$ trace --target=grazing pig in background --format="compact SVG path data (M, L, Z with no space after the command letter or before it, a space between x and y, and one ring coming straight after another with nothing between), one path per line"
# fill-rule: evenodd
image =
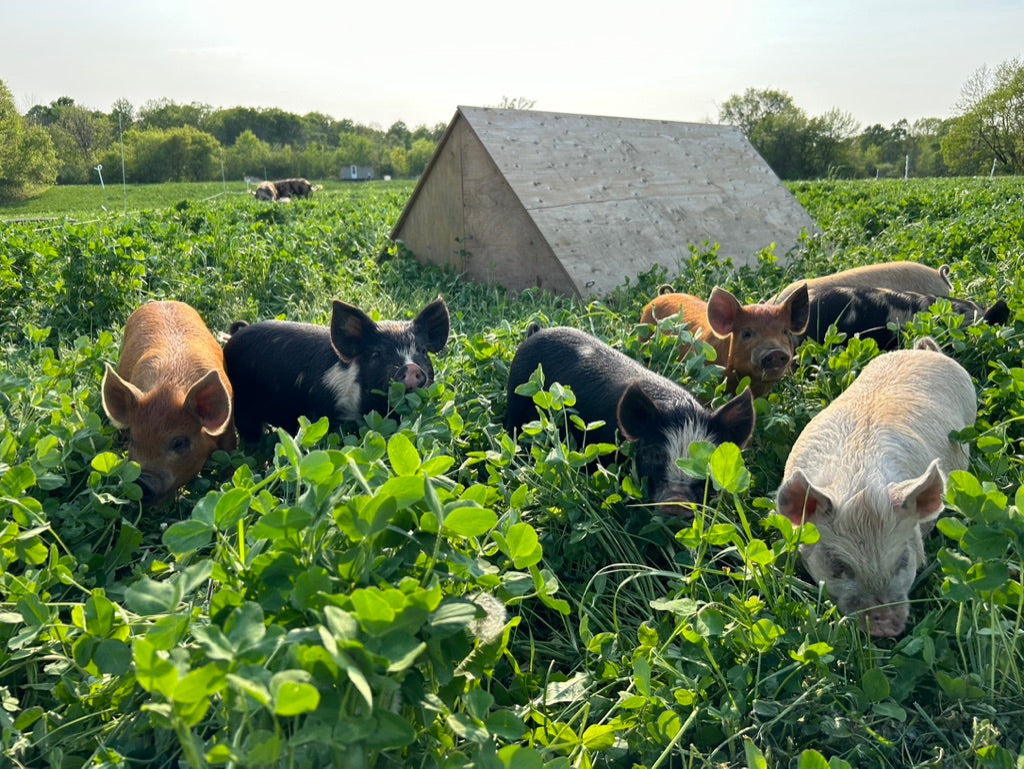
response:
M507 430L511 433L538 415L531 399L515 393L516 386L528 381L540 363L547 387L556 381L571 388L576 397L575 410L586 423L602 420L605 425L588 434L590 441L614 443L617 429L623 439L636 442L636 464L639 475L648 479L648 494L662 514L689 513L683 505L702 501L704 482L688 477L676 464L676 459L687 456L692 441L731 442L743 447L752 435L755 417L752 394L744 392L713 412L706 410L689 391L657 374L587 333L567 327L532 329L516 352L509 373Z
M793 361L795 338L804 332L808 317L808 297L806 287L799 287L781 304L763 304L743 305L728 291L715 287L707 302L689 294L663 293L644 307L641 323L654 324L669 317L680 316L694 334L701 331L701 338L715 349L717 363L725 368L728 388L734 389L742 377L750 377L750 388L756 397L764 395L788 372Z
M913 292L873 288L830 286L812 291L806 336L820 343L824 340L828 327L834 323L840 332L875 340L881 350L897 347L898 332L889 329L888 324L904 325L919 312L927 310L940 298L949 302L953 310L965 316L968 322L982 320L990 325L1005 325L1009 319L1009 309L1005 301L999 300L986 310L972 301Z
M146 504L162 501L197 475L212 452L218 448L232 451L237 443L232 423L231 387L224 370L222 350L196 311L189 304L173 301L156 301L141 306L126 321L120 360L116 372L108 363L102 384L102 399L104 410L114 425L129 432L128 457L139 464L142 471L138 481Z
M895 291L907 291L938 296L948 296L951 287L949 265L944 265L936 269L915 262L903 261L895 261L862 266L823 276L793 282L769 301L776 303L782 302L804 282L812 296L819 290L836 286L889 289Z
M357 307L335 300L330 328L309 324L270 320L248 325L241 323L232 326L232 334L224 349L225 365L235 393L235 421L242 438L249 443L259 439L264 422L280 427L294 434L298 428L298 417L305 416L313 422L326 415L334 428L342 421L355 420L373 410L387 412L387 394L391 381L403 382L407 390L427 387L433 380L433 371L428 353L440 352L446 344L450 327L449 312L443 299L439 297L425 307L413 321L374 321Z
M279 196L278 190L275 184L269 181L263 181L257 186L253 192L254 197L258 200L269 201L277 201Z
M802 559L811 576L825 587L842 614L854 614L873 637L894 637L903 634L908 614L908 592L924 559L923 537L943 510L946 479L950 471L968 468L968 448L950 440L950 433L974 424L977 409L975 389L970 377L958 363L941 353L932 339L924 338L914 348L882 354L869 363L849 388L810 421L797 438L788 458L777 498L777 510L795 525L807 520L817 527L821 539L816 544L800 546Z
M290 178L272 182L277 191L278 196L283 197L304 197L311 196L315 188L310 182L303 178Z

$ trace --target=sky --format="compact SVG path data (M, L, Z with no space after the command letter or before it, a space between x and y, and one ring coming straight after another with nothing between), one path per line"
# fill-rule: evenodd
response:
M561 0L459 1L357 0L269 2L262 0L7 0L0 4L0 78L12 93L19 112L67 95L88 108L109 111L115 100L125 97L137 108L156 98L221 107L274 107L299 114L313 111L385 129L399 120L411 128L449 122L458 106L497 106L504 99L526 99L538 110L694 122L717 122L721 103L749 88L784 90L809 117L840 109L862 126L954 116L963 85L976 72L1024 55L1024 0L636 0L625 2Z

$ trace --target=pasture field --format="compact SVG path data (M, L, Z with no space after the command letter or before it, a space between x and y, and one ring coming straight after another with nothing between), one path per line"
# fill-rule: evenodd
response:
M756 268L734 271L714 247L679 247L679 269L645 275L588 304L531 291L515 296L418 263L386 239L412 188L408 183L338 186L291 205L264 205L244 196L170 192L170 199L124 216L74 208L77 220L0 222L0 765L14 767L504 767L510 769L617 767L992 767L1024 767L1024 455L1024 179L955 179L900 182L807 182L789 186L823 228L782 266L769 248ZM758 403L756 437L741 454L730 445L697 452L686 466L706 478L709 497L692 521L651 516L629 462L587 472L587 458L601 448L565 446L554 429L573 400L561 387L537 393L548 419L516 444L503 430L507 368L530 320L584 328L717 404L727 399L717 368L675 359L671 339L641 343L639 312L663 281L704 297L719 284L746 301L762 301L796 277L896 258L951 265L955 294L986 304L1005 297L1013 314L1007 327L967 327L941 304L907 326L905 342L929 333L971 373L979 396L979 422L961 436L972 448L970 471L951 476L947 513L925 543L929 561L912 590L911 625L899 640L871 640L802 573L796 554L802 536L773 511L788 449L809 419L848 385L878 349L858 340L803 344L794 374ZM174 298L192 303L214 331L271 316L326 324L331 298L342 298L381 318L409 318L440 293L452 311L452 334L427 391L391 395L392 411L331 434L323 421L230 453L219 452L176 501L152 510L139 505L138 472L102 411L99 388L105 361L116 361L124 319L144 300Z

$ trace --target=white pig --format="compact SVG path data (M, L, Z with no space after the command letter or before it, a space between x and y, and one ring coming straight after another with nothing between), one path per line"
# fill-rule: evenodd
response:
M944 508L946 478L951 470L968 468L968 447L950 440L950 433L974 424L977 410L976 393L970 376L958 363L941 353L933 340L925 337L913 349L884 353L869 363L847 390L814 417L799 435L788 458L776 508L797 526L802 520L813 522L820 535L819 543L801 546L801 556L812 578L825 585L842 614L853 614L873 637L894 637L903 634L908 614L908 592L924 559L923 537Z

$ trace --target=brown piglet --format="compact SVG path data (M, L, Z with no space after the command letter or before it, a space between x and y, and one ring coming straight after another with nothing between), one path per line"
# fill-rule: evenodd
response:
M128 319L125 325L121 355L117 371L108 363L102 384L103 408L115 427L128 430L128 457L139 464L142 471L138 480L145 503L158 503L197 476L214 449L233 450L237 443L232 417L232 389L224 370L222 350L195 309L185 303L174 301L154 301L141 306Z
M641 323L655 324L664 319L677 316L686 324L694 335L709 343L715 350L717 363L725 368L728 387L733 390L742 378L749 377L752 393L759 397L770 391L773 385L787 374L793 361L795 343L806 328L808 320L808 293L805 285L796 289L781 304L761 304L743 305L728 291L715 286L707 302L689 294L662 293L644 307ZM684 347L681 353L685 356L689 347Z

